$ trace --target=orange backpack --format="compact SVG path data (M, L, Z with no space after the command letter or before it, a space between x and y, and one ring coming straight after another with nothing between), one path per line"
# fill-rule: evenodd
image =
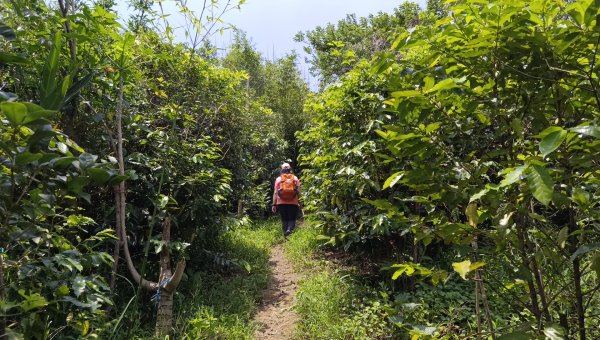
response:
M295 184L294 175L292 174L281 174L281 179L280 186L278 192L279 197L283 199L291 199L295 197L297 193L296 182Z

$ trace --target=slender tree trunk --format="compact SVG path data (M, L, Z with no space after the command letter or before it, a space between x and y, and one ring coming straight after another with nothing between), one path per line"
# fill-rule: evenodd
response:
M572 261L573 267L573 274L575 289L575 293L576 299L575 304L577 315L578 320L579 336L579 340L586 340L585 317L583 299L583 294L581 284L581 276L580 259L576 258ZM572 208L569 208L569 234L573 235L571 238L570 247L571 253L574 253L577 249L578 245L577 238L573 233L577 230L577 226L575 220L574 212Z
M525 228L523 218L519 218L517 222L517 231L518 245L521 255L524 267L531 273L531 267L529 259L529 255L526 248L526 241ZM536 289L534 283L532 279L528 279L527 282L531 303L531 311L535 315L538 325L541 321L541 312L539 308L539 304Z
M160 298L158 304L156 324L156 336L161 336L170 335L171 331L172 319L173 297L173 292L166 291L163 287L166 285L167 281L171 279L172 274L170 256L168 248L168 245L170 241L170 218L167 217L164 222L162 236L163 245L160 254L160 265L161 271L159 279Z
M486 317L487 323L488 328L491 333L492 340L496 340L495 331L493 325L490 306L489 305L483 279L482 270L478 269L476 273L477 281L478 282L482 300Z
M0 250L0 300L4 300L5 298L4 290L5 284L4 271L4 267L3 254ZM4 336L5 333L6 335L6 319L3 315L1 318L0 316L0 338Z
M122 224L121 220L120 203L120 196L118 192L118 187L116 186L114 187L115 203L115 230L117 237L113 254L113 263L111 276L110 283L110 290L114 291L116 283L116 277L118 272L118 268L120 260L120 250L122 241L121 234L121 228Z
M552 322L552 317L550 313L545 290L545 287L543 283L543 279L539 270L539 267L536 259L533 257L531 261L533 273L536 281L539 294L543 310L542 310L544 317L548 322Z
M179 284L183 274L185 266L185 261L180 261L177 265L175 274L172 274L171 262L169 249L170 237L171 221L168 216L163 223L163 231L162 236L163 248L161 249L160 258L161 273L159 279L160 297L157 312L156 329L155 327L156 336L161 337L167 335L171 335L173 319L172 317L173 311L173 299L174 293Z
M242 216L243 214L243 199L240 197L238 200L237 214L238 216Z
M120 255L120 247L124 241L122 229L124 229L125 221L125 183L123 181L114 187L115 199L115 218L116 222L115 229L117 239L113 253L113 264L110 285L111 292L115 287ZM125 174L124 167L122 124L123 105L124 95L124 88L122 70L119 79L119 86L118 99L116 107L117 143L115 148L117 161L118 161L119 172L120 176Z

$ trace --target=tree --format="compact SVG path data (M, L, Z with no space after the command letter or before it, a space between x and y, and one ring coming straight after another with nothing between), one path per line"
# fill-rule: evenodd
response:
M334 82L350 70L362 59L371 59L376 53L386 50L390 45L389 36L399 28L415 26L418 22L418 14L420 10L417 4L409 2L404 2L390 14L381 12L375 15L359 18L352 14L334 24L328 24L324 27L318 26L313 30L305 32L300 32L296 35L295 40L307 44L304 51L311 56L307 60L311 65L311 73L316 77L320 77L320 87L322 88Z
M563 2L456 1L448 8L452 16L442 18L433 25L416 26L414 30L401 30L389 50L369 63L363 62L342 77L338 85L330 87L308 105L314 115L312 126L301 134L306 181L313 187L307 193L312 208L320 209L321 224L328 243L351 249L377 249L373 244L389 244L394 264L386 267L392 279L407 288L418 278L436 284L446 281L453 271L466 281L475 276L476 296L473 306L477 327L470 333L468 324L460 325L457 335L497 336L498 327L510 337L561 334L582 338L598 336L591 306L599 300L591 292L597 288L598 248L597 213L589 209L597 203L597 178L595 159L600 151L597 130L599 105L596 55L599 41L596 26L597 3L591 1ZM519 319L522 330L510 324L506 310L494 310L495 304L509 303L511 313L524 313ZM452 254L462 260L449 264L441 254ZM398 323L409 332L416 326L406 321ZM485 317L488 321L487 331L479 321ZM400 307L396 313L403 316L407 311ZM448 329L439 329L438 336Z

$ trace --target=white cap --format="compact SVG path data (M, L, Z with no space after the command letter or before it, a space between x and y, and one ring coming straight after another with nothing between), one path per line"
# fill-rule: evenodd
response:
M289 163L284 163L281 165L281 169L291 169L291 167Z

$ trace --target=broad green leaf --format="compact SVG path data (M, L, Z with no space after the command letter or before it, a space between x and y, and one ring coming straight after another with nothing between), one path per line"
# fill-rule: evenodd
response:
M426 134L430 134L430 133L439 129L441 125L441 123L440 122L436 122L434 123L428 124L425 128L425 130Z
M596 126L587 125L585 126L578 126L570 129L570 131L580 134L591 136L596 138L600 138L600 127Z
M111 176L109 172L107 170L100 168L89 168L88 170L87 168L87 173L94 182L100 185L106 185L109 180Z
M530 190L533 196L544 205L548 205L551 201L553 196L553 189L554 185L553 181L548 172L544 167L537 165L532 165L529 170L527 178Z
M107 183L108 186L113 186L118 184L128 179L129 177L126 175L111 175Z
M394 186L404 175L404 171L399 171L401 172L397 172L392 175L384 182L383 189L390 188Z
M565 10L565 11L570 14L571 18L579 25L583 25L584 23L585 10L583 7L582 3L578 1L576 1L567 6Z
M62 169L67 167L71 165L75 161L77 161L77 158L73 157L57 157L59 158L54 158L51 160L51 164L52 164L54 168Z
M13 54L2 52L0 52L0 64L8 64L27 65L31 63L28 59L27 59L23 57Z
M586 207L589 205L590 195L588 192L580 188L576 187L572 189L572 193L571 200L581 207Z
M14 30L2 22L0 22L0 37L1 37L7 40L12 41L16 40L16 35Z
M81 275L77 275L72 281L71 287L76 296L78 297L85 291L86 287L86 279L82 276Z
M469 202L470 203L481 198L486 195L489 191L489 189L485 188L487 189L483 189L471 196Z
M528 165L524 165L513 169L513 170L506 175L504 179L500 182L499 187L504 187L512 184L518 181L520 181L524 172L528 167Z
M63 104L67 103L73 98L78 95L81 90L86 86L91 83L92 80L94 75L93 73L90 73L86 75L86 76L79 80L69 88L65 95L63 100Z
M0 109L4 114L12 126L16 126L23 125L26 119L28 114L27 107L23 103L13 102L4 102L0 104Z
M67 187L69 191L76 194L80 194L83 190L86 185L88 184L89 180L87 177L83 176L78 176L76 177L69 177L67 183Z
M565 248L566 244L566 242L568 239L569 234L568 229L568 227L565 227L560 230L558 235L557 242L561 248Z
M64 98L69 88L71 87L72 77L71 75L68 75L63 78L63 79L61 87L61 96Z
M466 276L470 271L471 261L469 260L464 260L466 261L452 263L452 266L454 270L455 271L464 279L466 280Z
M477 204L475 203L469 203L467 207L465 212L467 216L469 224L473 227L477 226L479 220L479 216L477 210Z
M549 325L544 328L543 332L546 337L546 339L555 340L564 340L565 338L565 333L563 329L558 325Z
M567 136L567 131L562 129L558 130L551 133L542 138L539 147L540 151L544 157L556 150L563 142Z
M49 109L57 110L60 108L63 98L59 84L58 74L59 68L59 59L62 42L62 35L59 30L54 36L53 43L42 72L40 91L40 102L43 107Z
M42 296L38 293L34 293L30 295L25 294L25 290L22 289L17 292L26 300L20 302L19 306L26 312L36 308L44 307L48 305L48 301Z
M472 264L470 260L464 260L466 261L452 263L453 268L462 278L466 280L466 275L470 272L475 270L485 265L485 263L483 262L477 262L473 263Z
M391 96L395 98L410 97L415 97L422 96L421 92L414 90L408 90L404 91L396 91L391 93Z
M86 169L94 165L98 157L95 155L87 153L82 153L79 157L79 161L81 169Z
M447 78L436 84L433 87L426 91L426 93L429 93L439 91L446 90L454 88L458 86L455 82L455 80L451 78Z
M70 296L66 296L68 297L63 298L63 301L66 301L71 303L76 306L84 308L88 308L94 310L98 308L99 306L98 302L88 303L83 302L78 300L77 299Z
M588 253L589 252L597 249L600 248L600 242L596 242L598 243L594 243L582 245L574 252L570 258L570 261L574 261L577 258Z
M17 155L15 158L15 163L20 166L24 165L29 164L40 159L43 155L42 153L32 153L27 151Z

